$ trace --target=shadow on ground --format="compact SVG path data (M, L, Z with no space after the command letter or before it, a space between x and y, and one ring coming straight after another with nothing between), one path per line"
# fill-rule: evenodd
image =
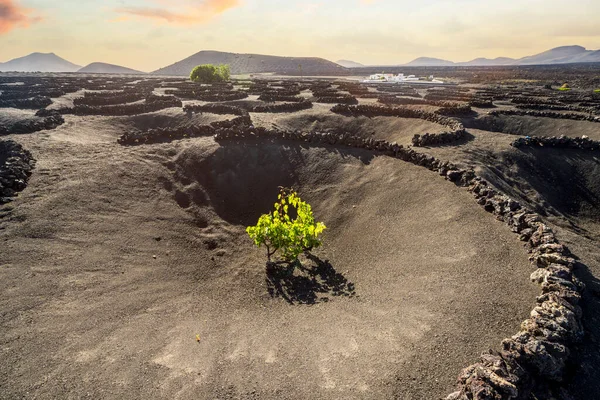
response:
M328 260L324 261L313 255L307 255L307 260L304 264L299 261L289 265L282 265L274 263L267 263L266 270L266 281L269 294L273 298L283 298L290 304L316 304L322 302L328 302L330 298L339 296L350 297L356 296L354 283L348 281L341 273L337 272Z
M347 160L358 159L367 166L375 156L372 152L362 149L343 148L327 145L300 144L290 141L241 140L237 142L228 142L211 152L204 151L199 147L193 147L179 154L174 162L174 177L176 182L186 189L187 193L175 193L177 203L183 208L194 206L204 207L209 206L224 220L229 223L246 227L254 224L265 211L271 209L281 186L298 189L304 186L311 187L313 183L330 175L340 161L337 157L328 157L327 154L334 154ZM306 150L319 146L320 152Z
M578 278L586 285L581 304L583 311L583 323L585 334L583 342L573 348L575 354L572 358L571 365L568 366L565 385L569 393L576 399L596 399L600 398L600 379L598 379L598 372L597 367L600 363L600 324L600 281L586 266L579 264L575 272Z

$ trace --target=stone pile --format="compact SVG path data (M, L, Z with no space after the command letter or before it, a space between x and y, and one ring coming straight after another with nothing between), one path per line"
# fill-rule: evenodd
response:
M551 137L541 136L543 137L531 137L529 136L516 139L511 145L516 148L524 146L539 147L568 148L573 149L596 150L600 150L600 141L592 140L585 136L581 137L567 137L563 135L558 137L555 136Z
M35 161L29 151L24 149L20 144L12 140L0 141L0 204L8 203L18 192L23 190L27 186L27 182L35 165Z

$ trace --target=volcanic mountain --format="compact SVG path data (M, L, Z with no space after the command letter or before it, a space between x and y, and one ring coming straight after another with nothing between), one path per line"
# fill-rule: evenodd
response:
M505 65L509 65L513 64L516 60L512 58L506 57L499 57L492 59L480 57L473 60L467 62L459 63L459 65L470 66L490 66Z
M195 66L203 64L229 64L232 74L262 73L288 74L295 75L338 75L345 74L349 71L342 66L327 60L321 58L311 57L286 57L256 54L245 54L214 51L201 51L185 59L151 73L157 75L164 75L187 76Z
M0 72L14 71L17 72L74 72L80 69L81 67L62 58L53 53L40 53L36 52L23 57L13 59L4 63L0 63Z
M426 57L420 57L404 65L411 66L450 66L455 65L455 63L451 61L436 58Z
M562 46L535 55L522 58L515 62L516 65L529 65L552 64L574 63L585 62L600 62L600 50L595 51L589 50L581 46Z
M336 63L346 68L357 68L366 67L363 64L349 60L337 60Z
M480 57L467 62L453 62L453 61L429 57L420 57L408 63L402 65L414 67L432 67L455 66L491 66L514 65L546 65L576 63L595 63L600 62L600 50L588 50L581 46L574 45L568 46L557 47L538 54L517 59L506 57L498 57L493 59ZM354 66L355 69L360 66Z
M113 74L145 74L145 72L140 71L117 65L105 63L98 62L94 62L84 67L77 71L79 73L90 73Z

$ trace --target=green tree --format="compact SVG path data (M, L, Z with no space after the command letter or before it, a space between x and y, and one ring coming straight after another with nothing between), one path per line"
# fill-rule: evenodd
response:
M278 196L278 200L274 205L274 212L262 215L255 226L249 226L246 230L250 237L258 247L265 245L269 262L276 251L280 250L284 262L291 263L297 261L299 255L305 251L309 251L322 244L318 237L326 228L325 224L315 221L311 206L307 203L301 200L295 191L282 188Z
M202 83L209 83L222 82L226 81L230 79L230 70L229 65L220 65L216 66L211 64L205 64L194 67L190 74L190 79L195 82Z
M230 66L226 64L222 64L217 67L218 69L218 73L221 78L224 81L226 81L230 80L230 74L231 76L230 70Z

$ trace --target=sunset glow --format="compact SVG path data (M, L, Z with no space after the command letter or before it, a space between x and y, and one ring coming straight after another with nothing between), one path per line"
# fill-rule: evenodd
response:
M202 50L213 50L293 56L316 56L331 60L346 59L368 64L401 64L421 56L435 57L458 61L466 61L478 57L521 57L559 46L576 44L592 49L600 49L600 25L596 22L600 11L600 2L593 0L513 0L486 2L471 0L441 1L370 0L293 1L257 0L185 0L176 2L160 0L117 0L97 1L65 0L59 2L44 0L0 0L0 62L35 52L53 52L81 66L99 60L150 72Z

